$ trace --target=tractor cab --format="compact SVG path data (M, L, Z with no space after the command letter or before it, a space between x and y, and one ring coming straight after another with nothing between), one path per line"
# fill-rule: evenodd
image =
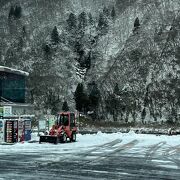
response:
M74 113L66 112L61 112L63 113L59 113L57 117L57 125L60 126L67 126L71 127L71 128L76 126L75 119L75 114Z

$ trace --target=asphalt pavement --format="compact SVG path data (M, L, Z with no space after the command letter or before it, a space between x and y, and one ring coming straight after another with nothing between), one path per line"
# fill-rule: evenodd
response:
M65 148L58 153L58 149L52 152L48 151L42 154L40 151L28 151L28 153L23 153L19 150L15 155L14 153L0 154L0 180L7 179L15 180L50 179L70 179L74 180L76 179L81 180L110 179L121 179L128 180L126 179L139 180L149 179L180 180L180 146L176 146L172 147L167 145L165 141L160 142L149 146L144 146L140 145L138 140L135 139L123 144L121 139L116 139L112 141L101 145L95 146L87 149L82 147L73 153L68 149ZM55 147L57 145L51 145Z

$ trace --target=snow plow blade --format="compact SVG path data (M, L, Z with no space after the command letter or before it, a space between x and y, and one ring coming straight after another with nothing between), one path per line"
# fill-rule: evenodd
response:
M43 142L57 144L58 142L58 137L56 136L40 136L39 143L42 143Z

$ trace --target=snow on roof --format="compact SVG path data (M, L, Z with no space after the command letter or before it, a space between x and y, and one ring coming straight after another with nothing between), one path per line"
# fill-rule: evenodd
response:
M26 76L29 76L29 73L27 72L15 69L4 66L0 66L0 72L4 72L13 73Z
M34 107L34 105L33 104L25 103L20 103L6 102L0 102L0 106L10 106L23 107Z

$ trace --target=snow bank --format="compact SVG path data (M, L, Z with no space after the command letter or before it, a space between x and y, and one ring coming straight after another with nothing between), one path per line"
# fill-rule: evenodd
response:
M153 135L137 134L133 132L135 131L131 131L128 133L116 133L108 134L100 132L96 134L84 134L86 135L77 134L77 142L73 143L57 144L58 145L50 144L46 143L48 144L30 143L27 142L23 143L18 143L10 146L0 145L0 155L3 154L7 153L11 154L19 152L28 154L29 153L33 153L33 152L45 154L53 152L54 153L64 153L68 153L81 152L83 148L85 150L93 148L97 146L102 145L106 143L111 142L118 139L121 140L121 145L131 142L134 140L138 141L137 146L143 146L141 147L149 146L162 142L166 142L166 145L170 146L174 146L179 145L180 141L180 135L174 136L160 135L162 136ZM39 140L37 133L33 133L32 135L32 139L35 140Z

